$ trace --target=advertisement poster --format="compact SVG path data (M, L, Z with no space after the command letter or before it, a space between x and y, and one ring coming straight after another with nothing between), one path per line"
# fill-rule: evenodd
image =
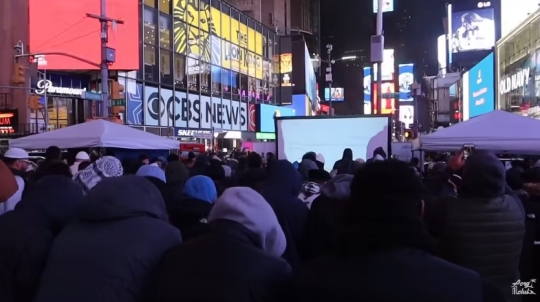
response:
M325 88L325 99L326 101L330 101L331 100L332 102L339 101L344 101L344 88L338 87L332 87L331 90L331 94L329 88Z
M494 110L495 104L494 81L494 55L491 53L479 63L469 70L469 118L471 118Z
M373 114L393 114L395 109L395 98L382 98L381 112L379 113L377 109L378 105L378 101L377 84L375 83L372 90L373 96L373 103L372 110ZM393 94L395 91L394 87L395 87L394 83L390 82L382 83L382 94Z
M456 12L452 13L452 35L450 45L452 53L456 53L491 49L495 44L495 38L496 34L495 30L494 9L492 8L488 8L484 9L479 9L462 12Z
M399 121L404 123L406 129L410 129L412 124L414 123L414 106L410 105L404 105L399 107Z
M399 101L413 101L411 94L411 86L414 81L414 64L401 64L398 66L399 72L398 80L399 82Z

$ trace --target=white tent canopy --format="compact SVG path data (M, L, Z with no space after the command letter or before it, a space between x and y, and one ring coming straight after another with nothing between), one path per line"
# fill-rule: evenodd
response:
M421 149L433 151L456 151L461 149L465 143L474 145L476 149L483 150L488 150L501 153L528 154L540 154L540 121L504 111L496 110L469 120L421 137Z
M94 120L96 121L87 122L52 131L11 140L9 142L10 147L16 147L26 149L45 149L51 146L57 146L61 148L76 148L99 147L152 150L170 150L179 148L179 142L171 139L142 131L126 126L117 124L103 120Z

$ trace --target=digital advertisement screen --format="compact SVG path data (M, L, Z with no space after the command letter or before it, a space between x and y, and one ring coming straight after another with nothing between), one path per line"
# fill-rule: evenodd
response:
M300 95L293 95L292 100L292 104L290 105L282 106L285 108L289 108L294 110L295 112L295 116L307 116L309 112L309 109L308 111L310 105L306 95L302 94Z
M363 107L364 109L363 114L368 115L372 114L371 109L371 102L364 101L364 107Z
M305 46L305 85L306 93L313 105L317 102L317 85L315 72L313 66L307 46Z
M311 151L322 154L325 159L325 170L330 171L336 161L342 158L343 151L346 147L352 149L354 159L360 158L365 159L372 158L374 149L381 147L389 155L389 144L390 118L378 116L363 116L361 117L322 117L288 118L276 119L276 125L277 151L278 159L285 159L291 162L301 161L304 154ZM356 129L353 131L338 131L341 129Z
M330 89L332 93L330 95L330 90L329 88L325 88L325 99L326 101L330 101L331 100L332 102L337 101L344 101L344 88L334 88L334 87Z
M411 95L411 86L414 81L414 64L401 64L398 66L399 72L398 80L399 82L399 101L413 101L413 97Z
M364 77L363 78L364 102L371 102L371 67L364 67L363 73Z
M414 123L414 106L412 105L401 105L403 106L399 106L399 121L404 123L406 129L410 129L412 124Z
M68 3L56 0L50 1L30 0L28 5L29 17L29 40L28 44L32 46L31 53L61 52L80 57L92 62L101 62L100 25L98 19L87 18L87 13L100 14L100 1L72 1ZM109 30L108 46L116 50L116 62L108 67L113 70L139 70L139 39L140 22L139 11L139 1L133 0L107 0L107 18L124 20L124 24L118 24L115 31ZM43 55L36 59L40 70L97 70L99 67L65 56L50 55Z
M387 12L391 12L394 11L394 1L392 0L383 0L383 4L382 11L383 13ZM378 0L373 0L373 12L376 13L378 12Z
M491 49L495 44L496 30L495 32L494 8L485 8L461 12L452 12L452 35L450 45L452 53L456 53Z
M394 49L385 49L383 54L382 71L382 81L393 81L394 79L394 72L395 72L394 68L395 64L394 55ZM377 77L377 67L376 63L373 67L373 76L374 82Z
M295 110L291 108L282 107L263 104L258 104L256 109L257 111L257 118L258 126L256 131L259 132L271 133L275 132L275 127L274 116L278 117L283 116L283 117L288 116L295 116Z
M469 70L469 118L471 118L494 110L495 104L494 81L494 54L491 53L474 67Z
M383 97L381 108L381 112L376 111L378 104L377 96L378 98L377 89L377 85L373 83L373 95L374 93L373 100L374 100L373 105L373 114L393 114L395 109L395 98L387 98ZM383 82L382 85L382 95L387 94L393 94L395 91L394 87L395 87L394 83L390 82Z

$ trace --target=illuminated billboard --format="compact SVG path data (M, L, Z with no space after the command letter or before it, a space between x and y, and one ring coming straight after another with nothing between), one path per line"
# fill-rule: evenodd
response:
M395 98L387 97L382 97L381 112L379 113L377 109L378 105L378 88L376 83L374 83L372 91L373 95L373 103L372 110L373 114L393 114L395 110ZM392 82L382 82L382 95L389 94L394 94L395 90L395 84Z
M468 102L469 100L468 108L469 118L481 115L494 110L495 106L494 68L494 54L493 52L468 71L469 78L468 85L469 93Z
M450 46L452 53L457 53L482 50L490 50L495 44L496 30L495 32L494 8L485 8L461 12L453 12L451 24L452 26L452 32Z
M413 98L411 94L411 86L414 81L414 64L410 63L411 64L401 64L398 66L399 74L398 78L399 90L399 101L413 101Z
M394 1L392 0L383 0L382 12L384 13L386 12L390 12L394 11ZM373 0L373 12L376 13L378 12L378 0Z
M363 80L364 100L364 114L371 114L371 82L372 84L371 75L371 67L364 67L363 72Z
M382 71L382 81L393 81L394 79L394 72L395 72L394 68L395 64L394 55L394 49L385 49L383 54ZM374 65L373 71L373 78L376 79L377 77L377 65Z
M403 123L404 123L406 129L410 129L412 124L414 123L414 106L412 105L401 105L403 106L399 106L399 121Z
M98 64L101 62L101 44L100 23L97 19L87 18L87 13L100 14L100 1L70 1L70 2L54 0L50 1L30 0L28 7L29 13L29 43L32 53L55 52L61 52L76 56ZM140 25L139 18L139 11L140 1L134 0L107 0L107 17L122 20L125 24L117 25L115 30L109 29L108 46L116 50L116 62L109 67L113 70L139 70L140 57L139 36ZM65 56L51 55L44 55L37 59L39 69L48 70L96 70L100 68Z
M515 0L501 0L501 36L503 38L509 34L515 29L521 25L523 21L524 21L539 8L538 3L540 2L537 0L520 0L517 6Z
M324 96L326 101L330 101L331 100L332 102L337 101L344 101L344 88L340 88L332 87L331 90L331 94L329 88L325 88Z

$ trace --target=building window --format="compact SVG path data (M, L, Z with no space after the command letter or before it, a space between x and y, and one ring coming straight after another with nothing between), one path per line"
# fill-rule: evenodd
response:
M169 0L158 0L159 2L159 10L162 12L170 15L171 13L171 1ZM149 0L145 0L147 1Z
M239 73L235 71L231 71L231 93L232 97L231 100L234 100L239 101L241 92L240 89L240 73Z
M208 64L204 64L204 67L206 67L202 69L200 73L200 89L201 93L210 95L210 73L211 71Z
M144 72L145 76L144 79L148 81L158 82L158 67L156 57L156 50L155 46L147 44L144 44Z
M231 77L232 71L227 69L222 68L221 76L222 90L223 98L230 99L231 99L231 90L232 92Z
M222 91L221 84L222 75L221 74L221 68L213 65L211 68L211 75L212 85L211 89L212 95L216 96L220 96Z
M144 5L148 5L147 6L155 8L156 7L155 2L155 0L144 0Z
M170 50L160 49L160 69L161 83L173 85L173 78L171 64L171 54Z
M156 44L156 14L155 10L152 9L147 7L144 7L143 15L144 29L144 43L146 43L154 45Z
M186 60L185 56L175 53L174 58L174 82L175 88L185 89L186 87Z
M160 43L160 47L167 49L172 49L171 36L171 17L166 15L160 14L159 17L159 23Z
M239 84L240 96L240 100L243 102L247 102L248 100L249 95L248 84L248 76L243 74L239 74L239 78L240 82Z

